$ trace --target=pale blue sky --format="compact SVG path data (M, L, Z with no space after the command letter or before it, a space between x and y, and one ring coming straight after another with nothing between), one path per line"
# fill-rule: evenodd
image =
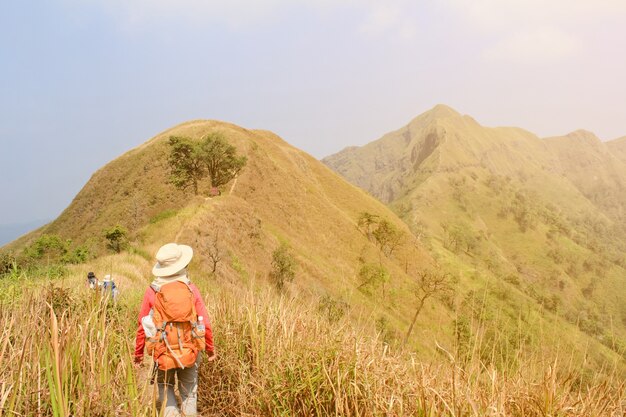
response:
M320 158L350 145L362 145L398 127L438 103L445 103L487 125L516 125L544 136L562 134L583 127L607 140L626 135L626 3L622 0L432 0L416 1L298 0L221 1L209 0L24 0L0 2L0 185L2 192L0 225L55 217L64 209L97 168L170 126L192 118L221 119L246 127L272 130L294 145Z

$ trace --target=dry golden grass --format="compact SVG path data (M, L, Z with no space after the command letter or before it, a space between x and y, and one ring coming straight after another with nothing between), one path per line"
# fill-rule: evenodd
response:
M316 314L316 306L296 299L279 298L269 292L222 295L213 307L217 334L221 336L220 357L217 363L203 368L202 378L203 405L210 411L220 415L413 416L558 416L621 416L626 410L626 385L617 379L592 378L582 385L575 365L561 366L558 356L549 360L530 353L522 359L523 365L517 372L510 374L485 365L473 358L462 365L450 354L442 349L442 354L448 359L439 364L424 363L405 353L391 349L368 331L343 322L333 324Z
M598 375L582 378L574 364L561 364L562 359L540 357L530 352L520 359L523 364L514 374L488 366L473 358L461 364L448 352L441 350L444 360L436 364L422 362L407 353L390 348L366 327L360 327L345 319L331 322L319 312L315 302L278 294L255 286L245 289L234 286L224 286L206 297L217 341L218 361L202 365L200 380L200 408L204 416L281 416L285 415L330 416L622 416L626 410L626 388L623 380ZM154 416L153 387L147 383L146 370L137 372L132 366L135 315L144 284L137 282L126 289L116 306L82 288L53 286L42 281L41 285L2 305L0 321L0 416ZM67 283L79 282L78 276Z

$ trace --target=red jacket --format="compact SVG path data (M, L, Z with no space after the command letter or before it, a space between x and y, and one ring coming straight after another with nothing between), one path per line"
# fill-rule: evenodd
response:
M138 318L138 327L136 335L135 352L135 361L139 362L143 360L143 353L145 345L145 335L143 327L141 323L141 319L149 314L150 310L154 307L156 292L150 287L148 287L144 295ZM199 291L195 285L190 283L189 286L191 289L194 296L195 308L198 315L204 318L206 329L205 338L206 346L206 350L209 355L213 355L214 351L213 336L207 311Z

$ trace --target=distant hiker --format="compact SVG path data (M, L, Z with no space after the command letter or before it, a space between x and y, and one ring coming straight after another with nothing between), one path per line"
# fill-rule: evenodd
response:
M155 278L145 292L139 314L139 323L136 336L135 353L135 364L140 365L143 360L144 346L153 359L158 386L157 408L164 408L163 412L165 417L180 416L197 416L198 369L202 358L201 351L206 350L209 362L216 358L213 342L213 337L206 308L198 289L188 278L187 267L193 256L193 250L189 246L170 243L161 247L156 254L157 262L152 271ZM178 388L182 402L179 409L173 387L177 378Z
M94 273L94 272L89 271L87 277L87 283L90 289L92 290L96 290L98 287L98 281Z
M119 290L115 283L111 277L111 275L105 275L102 285L102 290L103 290L102 294L105 296L109 296L110 295L112 300L115 302L117 298Z

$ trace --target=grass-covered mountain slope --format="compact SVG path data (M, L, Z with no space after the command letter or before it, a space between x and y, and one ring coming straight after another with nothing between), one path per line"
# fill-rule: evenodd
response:
M44 237L58 236L62 242L71 240L70 251L82 247L87 253L87 259L108 253L104 232L117 224L128 230L129 250L150 258L162 244L172 241L185 242L195 247L203 275L210 275L215 266L218 279L244 286L256 281L271 286L269 278L274 252L282 243L286 244L296 263L293 290L338 306L342 314L349 312L354 316L371 316L371 327L379 320L399 335L408 328L414 301L412 271L436 265L421 245L412 244L408 228L390 209L358 188L345 181L317 160L291 146L271 132L245 129L231 124L214 121L191 121L164 132L99 169L62 214L50 224L5 248L28 263L34 257L46 264L53 250L38 250ZM199 194L178 189L169 183L168 140L171 136L185 136L196 140L215 132L222 134L247 160L247 164L236 179L223 186L220 196L209 197L209 182L200 182ZM405 243L391 254L357 224L361 212L367 212L389 222L396 231L406 237ZM423 331L451 338L452 331L440 332L434 318L440 314L450 322L450 311L441 305L422 314L433 320ZM381 271L381 281L367 283L362 271ZM435 345L427 344L424 349L432 352ZM55 246L48 238L42 246Z
M451 128L446 122L433 130L421 124L440 123L440 115L426 115L411 132L433 133L432 145L422 145L410 167L430 166L418 180L423 196L401 191L391 207L401 213L413 231L388 207L346 181L318 161L269 132L247 129L216 121L192 121L170 129L101 168L57 220L2 249L0 262L0 415L155 416L153 385L149 385L148 359L143 369L132 369L132 349L137 311L159 246L171 240L192 245L196 252L189 271L206 300L216 339L218 362L202 364L199 407L203 416L278 415L344 416L469 415L473 416L608 415L624 411L623 362L618 331L608 334L601 322L618 304L606 302L602 311L592 300L621 278L612 275L581 297L579 287L604 265L604 258L586 247L581 233L554 206L535 204L523 181L480 172L474 161L482 148L493 146L494 137L479 145L464 144L476 154L467 160L470 170L456 170L452 158L440 158L449 165L441 176L436 167L437 144ZM169 136L187 136L195 140L219 131L248 162L237 178L224 186L220 196L209 197L208 181L201 182L198 193L178 190L168 182ZM88 290L84 284L87 271L113 275L121 291L116 305ZM549 256L564 258L559 275L546 282L542 274L551 265L528 238L566 243L566 248ZM285 244L296 276L282 291L275 288L276 255ZM104 232L117 224L127 230L128 244L115 253L107 248ZM564 302L552 297L555 288L578 304L580 323L565 317ZM444 107L436 111L468 128L476 131L476 123ZM528 133L514 130L510 159ZM593 264L580 263L581 253L595 256ZM582 208L592 211L593 205L579 195ZM511 169L492 155L492 165ZM24 317L30 317L33 326L24 332ZM385 166L394 179L405 177ZM413 331L405 344L405 335L414 322ZM620 272L611 264L606 270L613 274ZM567 275L571 266L580 276ZM570 184L563 177L554 184Z
M325 163L347 179L390 205L429 249L432 257L461 275L460 292L466 296L480 292L495 317L504 316L502 329L515 329L514 323L524 316L524 311L535 311L561 325L576 344L603 345L617 357L621 367L626 366L626 260L624 255L626 239L622 214L626 208L622 190L626 185L624 165L609 147L587 132L576 132L563 138L544 140L519 128L487 128L445 106L437 107L417 117L404 127L362 147L352 147L324 159ZM531 336L536 330L528 323L522 330ZM603 349L594 347L592 357L602 356ZM459 314L466 315L461 301Z

